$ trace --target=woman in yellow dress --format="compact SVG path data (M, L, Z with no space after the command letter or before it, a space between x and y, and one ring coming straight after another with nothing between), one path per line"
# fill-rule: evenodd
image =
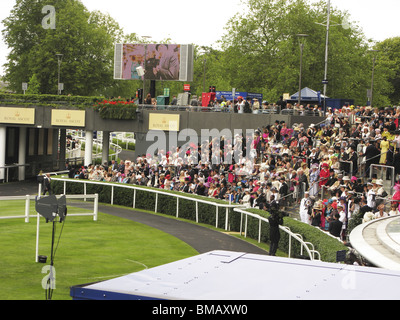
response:
M386 163L387 153L389 149L390 144L385 135L383 138L383 139L380 144L381 152L380 162L378 162L382 165L385 165Z

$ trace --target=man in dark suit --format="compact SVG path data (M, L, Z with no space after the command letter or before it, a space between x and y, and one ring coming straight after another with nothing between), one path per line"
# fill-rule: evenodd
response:
M350 172L352 175L356 175L356 174L358 171L358 156L356 152L356 147L352 145L350 148L349 158L348 161L353 163L353 172ZM351 168L349 168L349 172L351 170Z
M280 198L280 204L282 207L286 207L287 203L287 196L289 193L289 188L284 177L281 177L280 179L281 185L279 190Z
M396 152L393 157L393 165L395 169L395 181L396 179L398 174L399 176L400 172L400 151L399 147L396 151Z
M338 213L336 213L333 217L334 220L329 224L329 233L334 236L336 237L340 237L341 232L343 223L339 220L340 217Z
M44 196L47 192L50 196L51 194L51 181L50 174L48 173L44 176L43 183L43 194Z
M186 193L191 193L191 191L190 187L191 183L189 178L185 178L185 184L182 191Z
M199 181L197 185L196 186L195 193L198 195L205 196L205 191L206 189L203 183L204 182Z
M379 156L380 154L380 150L376 147L375 142L372 142L368 140L366 143L367 147L364 155L366 160L366 174L368 177L370 166L373 164L379 164L379 160L380 160Z
M227 192L226 182L223 182L219 185L221 185L221 188L219 192L218 197L220 199L225 199L225 196Z

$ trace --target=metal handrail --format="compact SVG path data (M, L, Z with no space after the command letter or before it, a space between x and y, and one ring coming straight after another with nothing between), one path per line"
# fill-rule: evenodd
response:
M153 105L139 104L137 109L138 111L143 110L161 111L165 110L174 111L181 111L204 112L211 112L234 113L233 104L231 107L213 106L213 107L193 105L188 104L186 105ZM293 110L291 109L284 109L279 112L279 109L269 108L264 109L260 108L256 114L286 114L290 112L284 110ZM319 112L311 111L306 113L302 116L319 116ZM294 111L296 111L300 113L299 109ZM326 122L325 120L320 123ZM252 112L253 115L253 109Z
M198 224L198 216L199 212L198 207L198 203L203 203L215 206L216 208L216 223L215 227L218 228L218 208L222 207L226 209L225 230L228 231L228 220L229 208L244 208L245 206L232 203L230 201L226 203L222 203L210 201L205 200L193 197L186 196L182 194L174 193L165 191L158 189L151 189L146 187L134 185L119 183L105 182L88 180L74 179L54 178L52 180L63 181L64 185L64 194L66 194L66 182L79 183L84 183L84 196L86 193L86 185L91 184L102 185L111 187L111 205L113 205L114 192L114 188L116 187L132 189L134 191L132 208L135 208L136 204L136 194L138 190L153 193L156 195L154 212L157 212L158 206L158 194L174 197L177 199L176 218L179 218L179 199L182 199L196 202L196 221Z
M9 169L14 168L27 167L31 165L29 164L12 164L14 165L9 165L1 166L0 168L0 172L5 169L6 173L4 178L3 179L3 183L4 183L8 182L9 178Z
M300 242L301 246L301 255L303 252L303 247L307 252L311 260L320 260L320 253L314 249L314 245L309 242L305 242L300 234L293 233L287 226L279 226L280 230L286 232L289 236L289 248L288 257L291 258L291 240L292 238ZM250 216L259 219L259 227L258 242L261 243L261 221L269 223L268 219L259 215L251 213L245 210L237 208L232 209L236 212L241 213L240 234L242 236L242 225L243 215L246 215L245 223L244 228L244 236L247 237L247 216ZM315 255L316 253L319 259L315 259ZM309 247L310 244L311 250Z
M183 199L196 202L196 221L198 224L198 203L203 203L215 206L216 208L216 223L215 227L218 228L218 208L222 207L226 209L225 224L225 230L228 231L228 220L229 208L233 208L234 211L259 218L264 221L268 222L268 220L258 215L253 214L244 210L245 206L234 204L230 202L226 203L213 202L193 197L189 197L184 195L168 192L157 189L151 189L133 185L119 184L87 180L79 180L58 178L54 178L52 180L63 181L64 185L64 194L66 194L66 182L79 183L84 183L84 196L86 193L86 184L91 184L111 186L111 204L113 204L114 190L115 187L129 188L134 190L133 203L133 209L135 206L136 194L137 190L149 192L156 194L155 205L154 211L157 212L158 200L158 195L160 194L175 197L177 201L176 217L179 218L179 199ZM320 260L320 254L313 249L315 247L309 248L306 242L303 241L301 236L293 233L284 228L282 229L295 239L301 242L302 248L304 247L313 261L314 257L314 253L318 255ZM242 219L241 217L240 232L242 232ZM246 234L247 232L247 221L246 223ZM259 243L260 241L260 233L259 235ZM291 253L289 252L289 258Z

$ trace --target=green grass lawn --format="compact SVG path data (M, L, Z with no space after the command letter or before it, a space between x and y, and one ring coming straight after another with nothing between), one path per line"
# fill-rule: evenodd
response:
M70 300L69 286L106 280L189 257L198 254L193 248L176 238L160 231L132 221L99 213L98 221L93 221L92 217L67 217L64 225L54 261L54 265L56 273L56 288L53 294L53 300ZM25 224L24 219L10 219L0 220L0 300L45 300L45 291L42 287L42 280L48 273L42 273L42 268L50 263L52 223L47 223L41 218L40 229L39 254L49 256L46 264L35 262L36 231L36 218L30 218L30 222ZM9 215L24 215L24 201L0 201L0 216ZM56 245L63 225L56 222ZM85 211L72 207L68 207L68 214ZM30 206L31 213L35 214L34 205Z

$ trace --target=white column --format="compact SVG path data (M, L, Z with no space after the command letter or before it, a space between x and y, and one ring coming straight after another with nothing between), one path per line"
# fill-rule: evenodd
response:
M85 133L85 156L84 165L87 166L92 163L93 137L93 131L86 130Z
M25 165L26 163L26 146L27 134L26 136L27 128L25 127L20 127L19 130L19 143L18 164L21 165ZM19 181L23 181L25 180L25 176L26 168L25 166L21 166L18 170L18 179Z
M103 165L105 161L106 162L108 163L109 154L110 140L110 132L108 131L103 131L102 144L102 163Z
M0 167L1 167L5 166L6 152L6 127L4 126L0 126ZM5 178L5 169L0 169L0 180L4 180Z

